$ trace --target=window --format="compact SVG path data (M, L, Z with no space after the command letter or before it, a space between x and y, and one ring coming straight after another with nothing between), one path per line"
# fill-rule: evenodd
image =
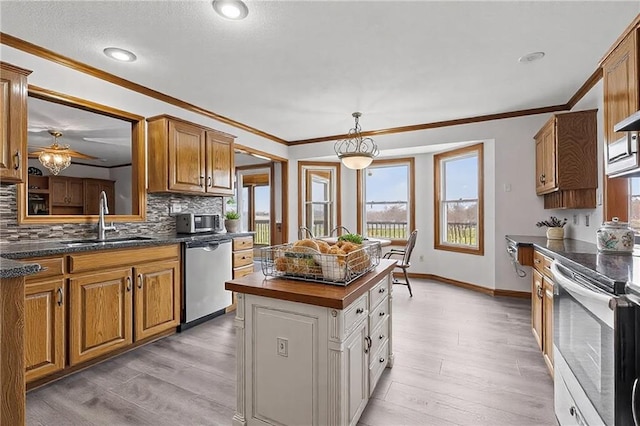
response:
M483 241L483 144L474 145L434 155L435 233L435 245L436 249L483 255L484 250Z
M636 234L636 241L638 241L638 237L640 233L640 178L633 177L628 179L629 183L629 226L633 229Z
M308 228L315 237L330 236L331 230L340 224L340 192L338 183L340 179L340 163L299 162L299 215L298 222L300 226Z
M358 232L367 236L374 237L389 238L395 243L404 243L415 226L414 199L414 158L404 158L403 159L383 160L374 161L367 169L358 171L358 200L359 204L358 227Z

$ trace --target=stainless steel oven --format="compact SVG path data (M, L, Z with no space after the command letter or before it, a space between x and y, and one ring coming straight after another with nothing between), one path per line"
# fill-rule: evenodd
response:
M555 286L554 291L554 388L556 417L561 426L567 425L612 426L633 425L631 404L633 384L637 376L635 310L624 296L615 295L612 289L601 283L563 266L555 260L552 267Z

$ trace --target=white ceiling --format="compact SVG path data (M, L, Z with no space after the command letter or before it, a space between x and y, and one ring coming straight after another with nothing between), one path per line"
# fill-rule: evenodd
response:
M216 15L208 1L31 1L0 1L0 31L194 104L289 141L346 133L353 124L352 111L362 111L361 125L365 131L561 104L565 104L596 68L600 58L640 11L639 1L439 1L248 1L249 15L244 21L227 21ZM103 55L102 50L110 45L131 50L139 57L135 63L118 63ZM547 55L539 62L520 64L517 58L533 51L544 51Z

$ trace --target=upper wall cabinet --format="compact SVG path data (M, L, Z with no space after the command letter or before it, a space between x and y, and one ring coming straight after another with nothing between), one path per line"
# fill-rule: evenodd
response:
M596 110L590 110L553 115L549 120L535 136L536 150L536 194L544 196L544 207L548 209L573 208L595 208L596 204L597 172L597 135Z
M26 146L27 132L27 97L28 93L27 76L32 72L0 61L0 85L2 101L0 105L1 124L0 131L0 181L19 183L24 181L26 174L26 157L22 146Z
M640 109L640 88L639 83L640 73L638 64L640 45L639 39L640 28L636 27L626 35L622 41L606 56L602 63L604 84L604 134L607 151L607 175L614 177L640 174L640 155L638 155L638 147L633 134L624 132L614 132L614 126Z
M233 194L234 155L234 136L187 122L171 116L163 115L147 119L149 136L148 143L149 175L148 192L173 192L217 196Z

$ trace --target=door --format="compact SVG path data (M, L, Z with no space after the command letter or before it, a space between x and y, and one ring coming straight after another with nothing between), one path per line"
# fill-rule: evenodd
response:
M134 317L135 325L134 336L137 341L176 327L180 321L180 265L178 261L155 263L134 267L134 274L136 282L134 300Z
M0 78L0 114L2 122L0 128L0 180L7 182L24 182L24 170L25 159L23 158L22 145L26 145L27 109L26 103L27 95L27 72L14 67L3 63Z
M368 331L367 321L365 320L349 337L345 342L345 350L343 354L345 358L346 368L345 372L348 396L348 420L347 424L352 424L353 419L363 411L368 399L368 356L365 350L365 341Z
M208 131L206 134L206 169L207 181L206 192L228 195L233 195L233 189L234 157L233 139L215 132Z
M554 285L552 281L545 277L543 279L543 354L545 362L553 377L553 297Z
M169 189L174 190L192 192L205 192L205 132L202 128L189 124L176 121L169 121Z
M255 232L254 243L256 247L272 245L271 236L272 225L271 221L272 211L270 177L271 169L262 167L257 169L241 170L239 178L241 182L241 204L242 212L241 217L243 221L243 229Z
M65 365L65 338L64 334L65 326L65 278L54 278L35 282L28 282L25 286L25 381L29 382L63 369Z
M542 310L543 308L542 298L543 284L543 277L537 270L533 269L532 271L533 275L532 281L531 302L531 307L532 311L531 315L532 323L532 331L539 348L542 350L543 344L542 338L543 328Z
M75 276L69 280L70 299L69 350L70 365L74 365L97 357L128 345L132 343L132 291L131 268L126 268Z

